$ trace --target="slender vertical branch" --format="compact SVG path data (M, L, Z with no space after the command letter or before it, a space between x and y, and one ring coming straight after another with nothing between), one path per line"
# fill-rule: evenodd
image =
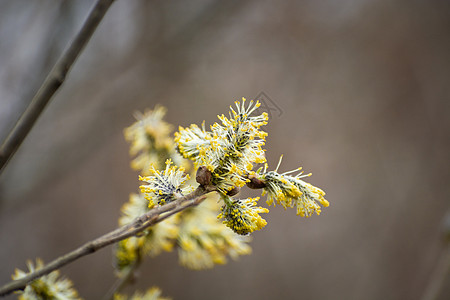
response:
M447 283L446 282L450 276L450 227L443 229L447 230L444 242L443 249L442 249L434 269L431 275L427 285L425 289L424 294L421 299L424 300L434 300L442 298L443 291Z
M110 300L114 299L114 295L122 290L128 283L133 281L134 279L135 273L137 269L140 264L141 259L139 257L133 264L129 266L127 270L118 278L111 288L103 298L103 300Z
M92 253L111 244L135 235L141 232L147 228L155 224L160 222L174 214L192 206L198 205L206 198L205 194L215 190L212 186L204 186L200 185L196 190L189 194L165 205L157 207L137 218L131 223L121 227L96 239L85 244L71 252L60 257L49 263L42 268L33 272L18 280L14 280L0 288L0 297L17 290L24 289L27 284L37 278L47 274L82 257Z
M88 42L99 24L114 0L98 0L91 10L84 24L69 46L64 52L52 69L37 92L24 112L8 136L0 147L0 174L21 144L46 106L52 98L55 93L63 83L73 64Z

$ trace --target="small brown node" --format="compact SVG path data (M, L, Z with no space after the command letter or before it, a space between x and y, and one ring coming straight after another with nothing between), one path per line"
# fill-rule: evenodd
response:
M210 171L208 170L206 166L200 166L197 171L196 176L196 180L200 185L207 186L211 184L212 179L212 175Z

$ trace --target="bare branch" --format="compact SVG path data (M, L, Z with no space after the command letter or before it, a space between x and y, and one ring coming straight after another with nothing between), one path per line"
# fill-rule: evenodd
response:
M0 297L17 290L24 289L28 283L35 279L62 267L84 256L92 253L104 247L137 234L141 232L147 228L160 222L172 215L189 207L197 205L206 198L205 194L215 190L213 186L204 186L200 185L196 190L189 194L165 205L154 208L145 214L137 218L131 223L121 227L94 240L86 243L80 247L69 253L60 257L49 263L42 268L20 279L12 281L0 288Z
M104 16L114 0L98 0L90 12L84 24L70 45L65 51L56 63L33 98L28 106L8 136L0 147L0 173L19 147L50 100L55 93L63 83L73 64L88 42L95 31L98 25Z
M135 279L135 272L137 268L140 264L140 258L138 258L134 263L129 266L125 273L120 276L111 288L103 298L103 300L110 300L114 299L114 295L122 290L124 286L125 286L130 282L134 281Z
M446 277L447 279L450 272L450 243L448 240L441 253L434 269L427 284L424 294L421 299L424 300L432 300L442 298L446 297L439 297L444 294L443 290L446 284Z

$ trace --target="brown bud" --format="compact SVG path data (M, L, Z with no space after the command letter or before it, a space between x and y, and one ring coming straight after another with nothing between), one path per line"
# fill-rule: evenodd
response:
M247 182L247 186L252 189L260 189L266 187L265 182L259 179L254 175L249 175L248 178L251 181Z
M197 171L196 176L196 181L201 185L202 185L206 186L211 184L212 176L211 172L208 170L206 166L200 166Z
M234 185L233 189L232 189L226 192L228 193L225 193L229 196L233 196L239 193L240 189L239 187L235 186Z

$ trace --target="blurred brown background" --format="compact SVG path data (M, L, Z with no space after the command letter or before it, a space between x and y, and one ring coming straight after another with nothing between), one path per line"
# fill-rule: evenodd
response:
M393 1L389 0L299 1L173 1L117 0L110 10L65 82L0 178L0 285L7 283L16 266L24 270L26 260L41 257L47 262L114 228L122 205L129 193L138 191L137 174L129 168L128 148L121 131L133 122L133 112L159 103L168 107L167 121L177 125L215 123L217 114L227 113L229 105L242 97L253 98L263 92L264 103L271 108L267 144L268 163L274 168L280 155L285 154L281 172L301 166L314 173L310 181L325 190L331 205L319 216L303 219L279 207L271 208L266 229L253 234L253 254L208 271L190 271L178 266L176 253L164 254L155 259L147 259L140 269L139 289L158 284L165 295L178 299L428 299L440 277L436 271L445 250L442 223L450 207L449 164L450 142L450 1ZM0 140L4 139L68 42L80 27L93 1L0 1ZM73 280L81 295L87 299L100 299L113 283L111 247L62 268L62 273ZM447 273L437 299L450 299L450 277Z

